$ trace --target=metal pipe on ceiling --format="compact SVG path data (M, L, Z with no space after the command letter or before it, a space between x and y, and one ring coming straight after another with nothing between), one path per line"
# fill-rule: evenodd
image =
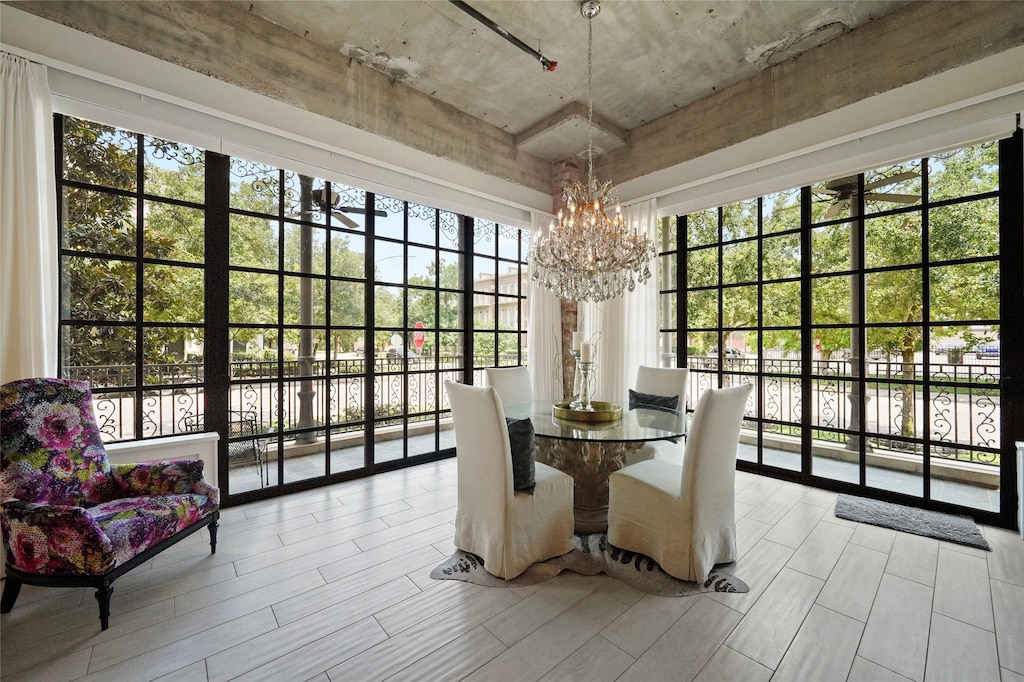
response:
M555 70L558 62L547 59L538 51L530 47L521 40L507 31L499 25L470 6L465 2L461 0L450 0L451 3L459 8L485 26L489 28L515 46L539 60L544 69L550 72Z

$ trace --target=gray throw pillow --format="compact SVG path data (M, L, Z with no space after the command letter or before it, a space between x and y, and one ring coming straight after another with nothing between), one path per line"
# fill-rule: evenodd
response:
M659 395L642 393L629 389L629 409L641 408L645 408L668 411L677 411L678 407L678 400L679 396L663 396Z
M533 494L535 487L535 430L530 418L518 419L506 418L511 448L512 466L515 491Z

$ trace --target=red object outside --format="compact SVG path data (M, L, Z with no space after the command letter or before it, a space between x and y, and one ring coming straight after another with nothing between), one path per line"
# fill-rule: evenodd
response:
M421 330L425 328L422 322L417 322L414 327L416 331L414 331L412 336L414 345L415 345L417 352L421 352L426 336L424 331Z

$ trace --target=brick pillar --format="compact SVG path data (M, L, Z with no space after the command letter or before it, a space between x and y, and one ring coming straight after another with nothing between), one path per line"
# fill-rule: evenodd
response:
M561 329L563 393L567 400L572 396L573 383L575 372L575 363L570 353L571 345L571 333L577 329L577 301L561 300ZM563 189L575 182L583 179L585 171L585 161L577 156L569 156L552 162L552 183L553 213L557 214L564 206L562 195Z

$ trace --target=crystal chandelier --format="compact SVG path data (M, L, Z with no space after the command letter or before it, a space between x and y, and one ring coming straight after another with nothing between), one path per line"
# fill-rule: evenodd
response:
M633 291L638 281L641 285L651 277L649 263L655 254L654 243L635 225L629 226L624 222L612 182L599 183L593 173L592 20L600 11L599 0L582 0L581 13L588 21L588 124L587 183L577 181L564 189L562 197L565 208L559 211L556 222L552 222L544 235L539 229L532 242L529 257L534 267L533 279L559 297L568 300L601 301L621 296L625 290ZM616 208L610 217L607 207L614 204Z

